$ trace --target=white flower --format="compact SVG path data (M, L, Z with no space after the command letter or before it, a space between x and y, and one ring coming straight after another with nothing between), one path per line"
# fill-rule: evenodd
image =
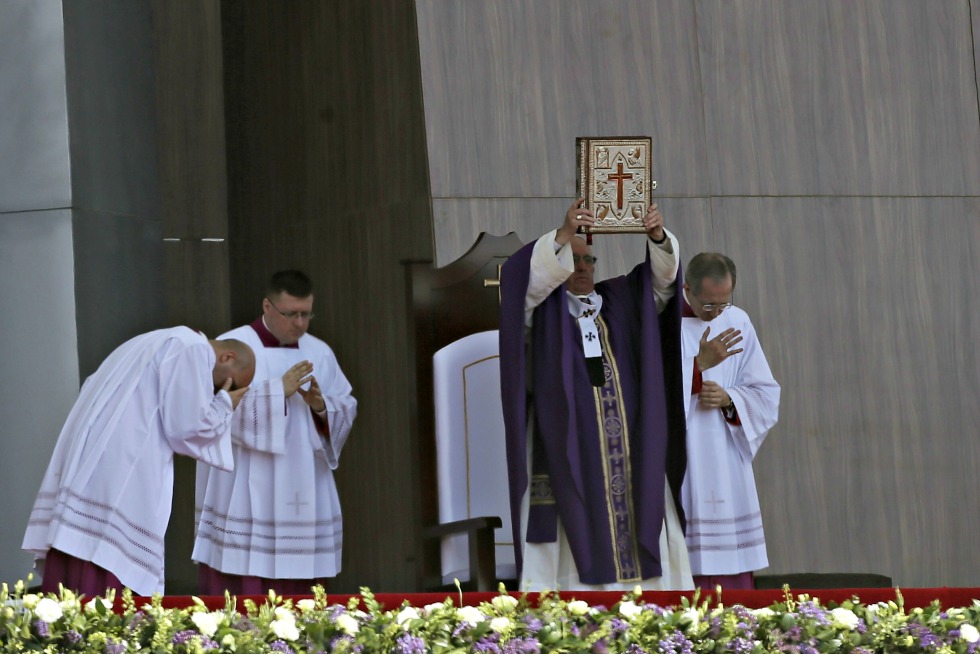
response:
M489 624L491 630L498 633L503 633L512 627L512 621L509 617L500 616L492 619Z
M632 601L625 601L620 604L619 611L622 616L628 619L632 619L641 613L643 609Z
M63 611L59 603L52 599L48 598L42 598L37 603L35 609L35 613L39 619L50 624L55 622L63 616Z
M190 616L192 621L197 627L202 634L210 638L216 633L222 618L222 613L218 612L209 612L199 611Z
M838 607L830 611L833 622L839 627L851 630L855 629L859 623L859 618L849 609Z
M689 608L681 613L680 620L681 624L687 624L693 629L698 626L700 619L700 614L698 610L693 608Z
M27 594L22 597L22 604L25 608L29 609L33 609L37 604L40 598L37 594Z
M518 605L518 600L512 596L506 595L498 595L491 600L491 604L499 611L502 613L508 613L513 611Z
M311 611L315 609L316 604L315 600L307 598L297 601L297 607L301 612L306 613Z
M359 630L359 625L356 619L348 613L343 613L336 617L336 623L339 629L349 636L355 635Z
M422 614L426 616L430 616L435 613L444 608L446 606L442 603L431 603L424 606L422 610Z
M299 637L299 632L294 619L291 615L289 619L284 618L275 620L270 624L270 627L277 637L287 641L296 641Z
M475 625L481 622L485 621L486 617L480 612L478 608L471 606L463 606L457 610L457 617L462 621Z
M417 609L410 606L406 606L396 615L396 624L404 626L407 630L409 625L405 624L411 620L416 620L421 617Z
M284 606L279 606L274 609L274 614L278 620L283 621L290 621L295 623L295 614L288 608Z
M756 609L752 611L753 615L757 618L761 620L767 619L773 617L775 614L771 608L767 607L761 607L763 608Z
M582 616L589 612L590 607L587 602L580 600L573 600L567 603L567 610L573 615L578 616Z
M93 597L90 601L86 603L84 608L86 612L97 612L97 602L101 604L107 611L111 611L113 603L105 598L99 597Z
M231 651L235 651L236 647L236 640L234 635L229 633L224 636L221 642L222 646L227 648L231 650Z
M970 643L976 643L980 638L980 631L971 624L965 623L960 626L960 637L961 639Z

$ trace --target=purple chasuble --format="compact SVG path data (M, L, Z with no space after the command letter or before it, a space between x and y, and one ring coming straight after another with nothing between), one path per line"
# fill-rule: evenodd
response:
M568 311L564 285L555 290L534 312L530 350L525 349L524 306L534 242L514 254L503 267L500 336L501 387L506 434L511 512L518 570L521 566L521 499L531 483L531 504L526 531L527 542L554 542L557 534L555 518L560 517L582 582L593 584L637 581L662 576L659 540L665 513L664 476L678 499L686 462L680 343L680 301L676 294L659 317L655 307L649 258L627 274L595 285L604 302L597 322L602 340L606 385L597 389L589 380L578 324ZM526 465L528 408L534 411L532 471ZM683 509L674 499L680 519L684 525Z

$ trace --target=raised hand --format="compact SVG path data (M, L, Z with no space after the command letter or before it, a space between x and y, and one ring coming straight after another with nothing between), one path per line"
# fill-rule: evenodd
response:
M710 326L705 329L700 340L699 352L696 358L700 370L705 371L719 364L730 356L742 352L743 348L731 349L742 341L741 331L733 328L726 329L713 339L709 340Z
M649 237L655 241L659 242L664 240L665 236L664 225L664 219L658 208L658 204L652 204L643 219L643 225Z
M563 245L577 233L579 227L592 226L595 222L593 211L582 207L585 198L578 198L569 208L566 212L565 219L563 225L558 229L555 240L559 245Z
M289 397L295 393L300 387L312 379L313 364L309 361L303 361L294 365L283 375L282 379L285 397Z

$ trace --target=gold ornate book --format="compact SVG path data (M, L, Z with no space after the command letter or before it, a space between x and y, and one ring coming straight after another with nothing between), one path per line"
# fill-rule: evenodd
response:
M645 233L642 221L652 201L652 192L656 187L656 181L652 180L651 165L652 138L648 137L578 137L576 141L578 157L578 174L577 185L578 197L585 197L585 207L593 210L596 220L594 226L587 230L591 233Z

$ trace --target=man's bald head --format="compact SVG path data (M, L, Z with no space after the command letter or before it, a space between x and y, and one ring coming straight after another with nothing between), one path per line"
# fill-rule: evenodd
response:
M233 380L232 390L248 386L254 377L255 369L255 356L253 350L248 344L236 339L211 340L210 342L216 354L216 363L212 373L215 387L220 388L229 377Z

